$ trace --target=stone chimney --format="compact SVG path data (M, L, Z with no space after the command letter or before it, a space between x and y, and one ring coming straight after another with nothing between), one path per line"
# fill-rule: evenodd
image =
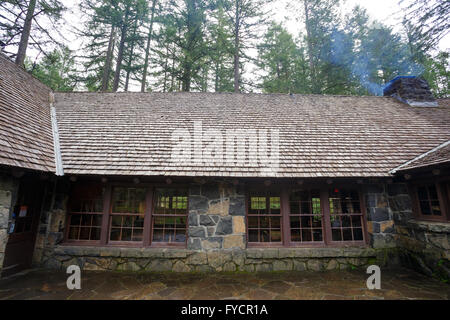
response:
M398 76L389 82L385 87L383 91L384 96L391 96L403 102L412 106L421 107L437 107L438 103L434 97L426 80L413 76Z

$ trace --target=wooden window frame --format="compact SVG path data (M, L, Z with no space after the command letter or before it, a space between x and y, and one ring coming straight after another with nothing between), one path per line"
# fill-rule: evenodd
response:
M410 183L408 186L409 191L412 201L412 206L413 216L416 220L423 221L438 222L442 222L446 223L450 222L450 180L446 179L432 179L427 179ZM439 205L441 212L441 216L433 215L426 215L422 214L420 204L418 193L418 187L427 187L431 185L434 185L438 196Z
M247 247L252 248L262 248L273 247L278 248L282 247L295 248L334 247L367 247L369 244L369 237L367 227L367 214L366 205L362 191L350 184L341 183L343 184L329 185L317 184L305 185L304 189L310 192L311 190L319 191L321 202L321 209L323 218L323 222L322 226L323 234L321 242L292 242L291 238L289 198L290 192L298 188L298 186L286 184L277 187L280 191L281 201L281 216L282 223L281 227L282 231L281 234L282 236L281 243L275 243L263 242L261 243L248 241L248 227L249 197L251 192L246 192L246 201L245 205L246 215L246 239ZM362 230L363 240L357 241L333 241L332 238L329 198L329 191L331 187L347 189L353 189L358 193L361 210L362 222ZM249 187L250 190L256 189L261 192L261 186ZM271 187L266 188L266 190L270 189Z
M166 186L164 187L155 187L152 192L152 199L150 200L152 203L151 219L150 238L149 238L152 246L155 247L187 247L188 235L188 230L189 224L188 226L189 214L189 190L187 189L186 195L187 199L187 203L186 214L176 214L172 215L164 214L155 214L154 212L156 208L157 197L155 195L157 189L173 189L178 190L182 188ZM153 241L154 223L154 217L169 217L167 216L180 217L185 217L185 227L186 233L184 242L161 242Z
M113 182L100 185L106 188L103 197L103 207L101 229L100 240L73 240L68 238L69 234L70 212L70 206L68 207L67 216L67 220L65 224L64 238L63 245L91 246L96 247L124 247L141 248L145 247L150 248L170 248L174 247L181 248L186 248L188 240L188 226L189 198L188 185L184 184L171 184L169 185L161 183L141 183L137 184ZM174 189L187 189L186 194L188 198L188 207L186 217L186 238L184 243L178 243L156 242L152 243L153 229L154 192L157 188ZM111 225L110 227L112 204L112 192L115 187L132 188L143 188L147 189L146 194L146 205L144 215L144 220L143 241L109 241ZM89 184L94 182L80 182Z
M270 188L266 189L262 188L254 188L252 192L247 192L245 197L246 201L246 239L247 247L251 248L254 247L278 247L282 246L284 242L285 224L283 210L283 200L282 193ZM271 217L273 216L280 217L280 224L281 242L249 242L249 217L260 217L262 216ZM249 203L254 192L256 194L260 192L265 195L266 201L266 208L270 209L270 198L274 196L271 193L271 192L279 194L280 200L280 214L275 215L267 214L249 215Z

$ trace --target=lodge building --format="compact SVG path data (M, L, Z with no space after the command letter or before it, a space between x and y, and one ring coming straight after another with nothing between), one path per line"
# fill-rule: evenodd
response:
M430 275L448 279L450 272L449 252L450 216L450 100L434 100L426 83L418 78L398 77L385 88L385 96L347 96L213 93L64 93L54 92L0 54L0 273L5 276L33 266L61 270L74 263L87 270L163 271L262 271L347 269L375 264L385 267L406 266ZM174 146L185 141L194 141L174 156ZM225 156L221 160L215 156L223 151ZM232 131L231 140L225 133Z

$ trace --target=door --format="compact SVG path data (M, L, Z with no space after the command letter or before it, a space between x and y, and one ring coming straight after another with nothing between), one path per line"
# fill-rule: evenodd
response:
M3 267L2 276L7 276L31 267L34 248L44 193L44 183L36 179L23 177L20 183L17 200L13 208L12 222L8 230L9 236L5 251L4 263Z

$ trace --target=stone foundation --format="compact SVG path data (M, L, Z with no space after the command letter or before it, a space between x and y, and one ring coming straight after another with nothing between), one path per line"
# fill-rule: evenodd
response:
M367 248L300 248L290 249L286 248L248 249L243 250L239 249L202 252L182 249L174 249L91 247L58 246L51 252L44 253L44 259L43 266L47 268L59 269L66 268L71 264L78 265L85 270L140 271L200 272L233 272L288 271L310 271L341 270L366 267L372 264L387 266L392 261L392 257L396 254L395 250L386 251Z

